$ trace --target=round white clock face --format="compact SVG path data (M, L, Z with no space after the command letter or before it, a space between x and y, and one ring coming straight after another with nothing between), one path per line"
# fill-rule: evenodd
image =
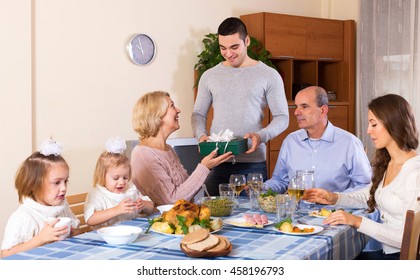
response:
M127 45L127 52L129 57L131 61L137 65L146 65L152 62L156 54L156 46L152 38L147 35L143 34L136 34L130 39Z

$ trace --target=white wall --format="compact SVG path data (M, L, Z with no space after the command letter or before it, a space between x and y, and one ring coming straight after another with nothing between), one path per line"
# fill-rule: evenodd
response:
M17 198L17 193L14 187L14 176L18 166L32 151L32 112L31 53L31 11L30 0L19 1L11 0L1 0L0 5L0 99L0 187L1 192L0 199L0 239L3 239L4 227L7 219L11 213L18 205Z
M2 133L0 140L0 165L2 172L0 179L2 194L0 198L0 240L2 240L5 224L12 211L18 206L16 192L14 188L14 175L19 165L43 139L51 136L65 145L64 155L70 166L70 180L68 194L90 191L93 168L107 138L111 136L120 136L126 139L136 139L131 127L131 110L136 100L144 93L154 90L169 91L176 104L182 111L180 118L181 128L172 137L191 137L190 117L193 106L193 67L202 48L201 40L205 34L216 31L221 21L227 17L263 11L315 17L329 17L339 19L352 19L354 14L346 15L346 9L352 11L357 1L329 0L206 0L159 0L149 1L127 0L24 0L1 0L0 5L0 44L2 48L0 55L0 121ZM140 67L130 63L125 52L125 42L133 33L147 33L157 42L157 57L151 65Z

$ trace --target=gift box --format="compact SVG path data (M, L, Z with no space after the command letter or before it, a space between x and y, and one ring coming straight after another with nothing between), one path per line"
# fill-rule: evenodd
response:
M235 155L241 154L247 151L248 149L247 143L247 139L239 138L227 142L220 141L218 142L203 142L199 143L199 147L200 153L202 156L206 156L211 153L211 152L217 148L218 148L217 156L227 152L231 152Z

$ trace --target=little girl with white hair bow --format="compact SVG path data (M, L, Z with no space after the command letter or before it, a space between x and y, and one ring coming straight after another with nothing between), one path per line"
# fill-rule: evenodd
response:
M71 232L78 227L79 221L72 212L65 198L67 190L67 184L69 176L69 167L64 159L61 155L62 151L62 144L50 139L46 139L42 144L39 150L30 155L22 164L17 172L15 179L15 186L17 190L20 206L12 214L8 220L1 248L1 258L34 248L49 243L63 239L69 232L69 225L59 226L55 226L59 221L58 217L67 217L71 219Z
M94 174L93 186L93 190L89 193L85 204L84 217L88 225L95 229L135 218L141 212L149 214L155 211L154 204L149 197L143 196L131 182L131 168L129 160L125 154L126 145L124 140L119 137L113 137L108 139L105 146L106 150L98 158Z

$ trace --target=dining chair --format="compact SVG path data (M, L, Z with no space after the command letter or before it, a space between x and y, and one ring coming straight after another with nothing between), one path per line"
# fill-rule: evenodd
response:
M420 205L418 204L415 210L407 210L406 214L406 218L404 227L403 236L400 255L401 260L420 260L420 251L419 253L420 245ZM416 201L420 201L420 197L418 197Z
M87 193L82 193L78 194L72 195L66 197L68 203L72 211L79 220L80 221L79 228L75 231L73 235L77 235L92 230L90 226L88 226L84 218L84 205L87 195Z

